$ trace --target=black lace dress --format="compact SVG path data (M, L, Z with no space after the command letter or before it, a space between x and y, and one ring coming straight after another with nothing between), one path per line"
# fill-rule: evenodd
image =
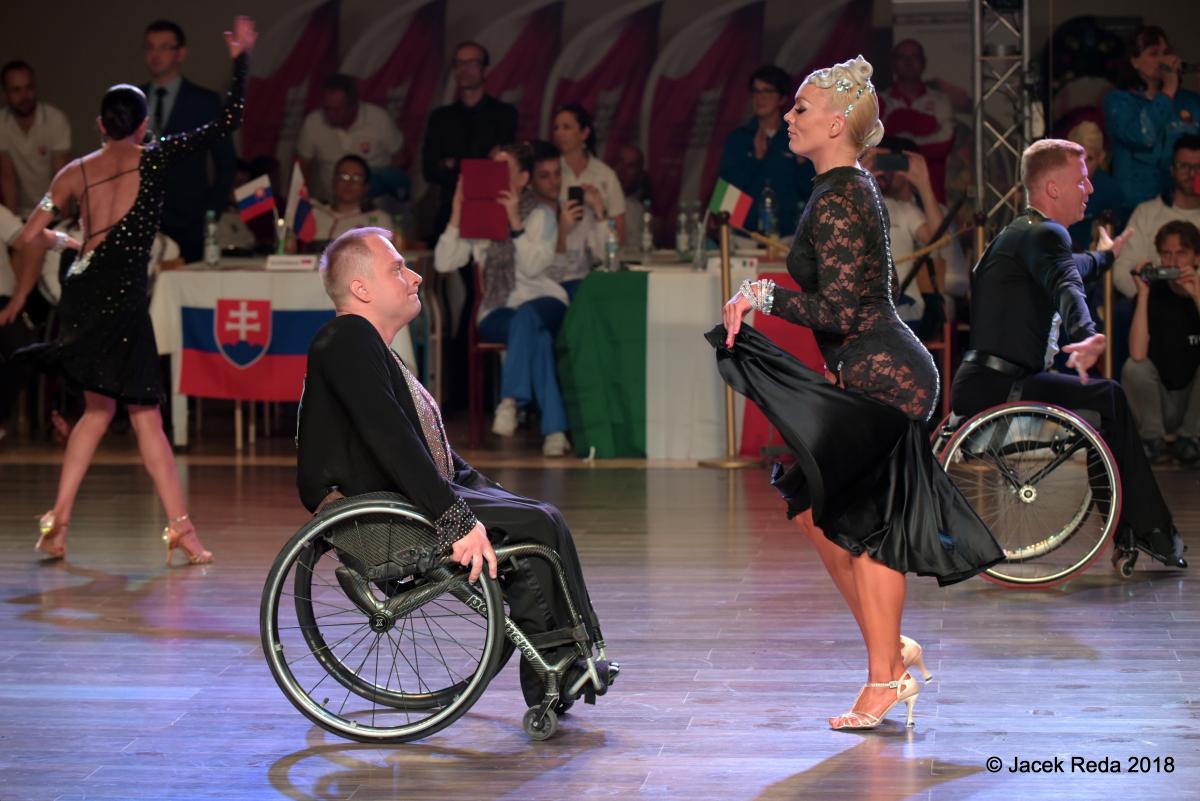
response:
M844 388L835 386L748 326L743 326L732 349L724 348L725 330L720 325L706 336L717 350L718 368L728 384L757 403L796 456L790 469L777 464L771 480L787 501L789 518L811 507L814 520L831 540L855 554L865 552L895 570L935 576L942 585L960 581L1003 559L1003 551L933 458L925 428L938 398L938 374L933 358L895 313L893 298L899 290L890 250L888 216L873 177L856 167L842 167L818 175L788 258L788 270L803 291L775 288L772 314L811 328L828 367Z
M223 112L211 123L191 131L166 137L144 149L139 162L139 189L131 209L107 231L105 238L87 255L70 266L62 282L62 295L58 310L59 328L56 340L26 348L18 353L43 371L59 373L78 388L101 394L129 404L156 405L162 396L157 347L148 310L148 265L153 242L159 228L165 191L165 168L235 130L241 122L247 61L245 54L235 59L233 80ZM85 174L85 188L81 203L87 203L87 190L105 180L94 181L89 187ZM92 237L101 231L87 231Z

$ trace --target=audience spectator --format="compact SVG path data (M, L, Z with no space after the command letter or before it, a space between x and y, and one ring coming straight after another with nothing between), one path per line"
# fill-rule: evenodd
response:
M1177 437L1168 451L1183 464L1191 465L1200 461L1200 385L1196 379L1200 356L1200 279L1196 271L1196 260L1200 247L1200 229L1190 222L1174 220L1158 229L1154 240L1160 266L1178 269L1178 278L1147 281L1136 277L1137 300L1129 335L1130 358L1126 361L1121 376L1147 455L1153 463L1168 454L1165 437L1173 433Z
M226 205L236 171L236 157L231 137L220 137L209 147L198 151L168 168L161 230L178 244L185 262L197 262L203 258L206 214L210 209L219 216ZM186 38L183 29L170 20L156 20L146 28L144 36L144 57L151 81L141 87L148 99L151 131L159 136L188 132L217 118L225 101L217 93L194 84L182 76L181 69L187 54ZM210 181L210 158L213 176Z
M44 249L35 247L14 252L10 261L9 246L17 237L22 227L22 220L6 207L0 205L0 441L7 436L14 401L31 376L28 366L9 360L15 351L37 341L37 330L47 317L48 306L33 289L37 282L38 270Z
M626 216L625 229L625 242L632 249L640 248L644 224L643 215L651 210L652 202L652 188L649 176L645 169L643 152L634 144L625 144L619 149L615 170L625 197Z
M750 196L753 202L745 223L746 230L765 234L789 236L795 231L799 213L811 192L815 172L807 159L797 156L790 150L788 131L783 115L793 102L794 84L787 72L774 64L757 68L750 76L747 87L750 97L751 119L728 135L723 145L719 176ZM773 230L769 231L764 214L764 198L769 190L773 198Z
M934 195L926 162L911 140L885 136L880 145L864 158L864 166L876 176L889 217L892 255L897 264L898 279L902 284L920 261L905 258L932 241L932 236L944 219L943 211ZM941 296L941 286L944 282L945 262L940 252L933 254L937 282L932 281L927 270L922 268L895 301L896 312L920 338L935 336L944 321L944 307ZM907 167L899 169L882 160L881 156L901 156L907 159Z
M1085 120L1074 126L1069 132L1066 138L1084 147L1086 153L1085 160L1089 179L1093 186L1093 192L1088 198L1084 218L1069 227L1073 248L1077 252L1093 249L1096 238L1096 225L1105 224L1118 228L1122 225L1126 206L1120 186L1107 170L1107 157L1103 132L1095 122Z
M378 227L385 224L384 215L370 208L367 192L371 176L371 169L363 158L353 154L343 156L333 168L333 202L328 205L317 202L312 203L316 227L316 246L321 248L348 230L363 227Z
M1172 49L1164 30L1157 26L1146 26L1139 29L1133 38L1119 89L1108 94L1104 99L1105 130L1113 146L1113 173L1123 192L1128 208L1154 197L1171 186L1169 171L1175 141L1181 136L1200 132L1200 96L1180 87L1181 60Z
M1134 267L1155 257L1154 236L1163 225L1174 220L1184 220L1200 227L1200 135L1189 135L1178 138L1174 143L1171 170L1173 186L1161 195L1137 204L1127 226L1134 230L1116 260L1113 269L1114 284L1121 293L1131 298L1137 294L1136 283L1131 273Z
M582 202L569 198L558 202L558 224L555 261L553 274L572 299L585 278L603 260L607 241L607 223L604 216L604 199L597 188L589 186L584 188ZM534 181L536 186L540 178L542 187L552 184L561 191L562 171L561 153L553 144L535 142L535 164Z
M435 235L441 232L450 216L452 197L456 190L460 161L464 159L489 157L496 146L514 143L517 126L517 108L485 94L485 80L490 59L489 51L477 42L461 42L455 49L452 66L457 89L456 102L433 110L427 124L422 150L423 176L428 183L440 189L439 207L435 220Z
M71 146L71 130L66 115L55 107L38 100L35 74L31 66L23 61L11 61L0 68L0 78L7 107L0 112L0 192L6 205L22 217L29 215L45 193L54 175L67 163Z
M605 225L610 218L615 221L618 244L625 242L625 194L614 170L595 156L596 138L590 113L580 105L572 103L559 108L553 117L552 132L554 143L561 151L562 181L560 201L566 203L570 187L581 186L586 191L590 187L598 191L603 204L597 218Z
M501 400L496 409L492 432L505 438L516 432L518 407L535 402L540 409L544 456L563 456L567 450L567 416L556 373L555 336L566 313L568 295L551 275L556 241L558 193L552 173L531 184L534 167L533 147L526 143L502 148L495 158L509 164L510 188L499 199L507 214L511 237L503 241L461 239L462 192L461 179L453 197L451 217L434 250L435 269L440 273L458 269L473 259L482 271L483 294L476 319L481 340L507 344L501 379Z
M407 193L407 176L402 174L405 161L403 136L385 108L358 99L355 79L336 73L325 80L321 96L321 105L306 116L301 127L296 150L311 196L323 203L332 203L334 194L332 179L336 163L345 155L352 154L361 157L373 171L386 176L365 189L370 195Z
M944 92L925 83L922 78L927 65L923 45L912 39L905 39L895 45L892 51L892 85L879 94L880 118L889 134L910 139L918 144L920 152L925 158L935 196L939 202L945 202L946 161L954 145L954 122L952 101Z

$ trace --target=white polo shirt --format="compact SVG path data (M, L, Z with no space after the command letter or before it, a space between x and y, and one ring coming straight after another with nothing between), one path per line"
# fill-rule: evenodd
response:
M577 175L567 164L565 159L560 159L562 174L562 181L560 193L560 201L565 202L567 198L567 191L570 186L591 185L596 187L603 197L607 216L613 218L625 213L625 195L618 178L614 170L594 156L589 156L587 164L583 172Z
M0 297L11 297L15 287L15 277L9 256L9 247L16 238L23 226L22 221L5 206L0 205Z
M329 207L319 203L312 203L312 210L316 232L315 237L316 241L332 241L342 234L352 229L366 227L379 227L390 228L390 219L385 213L375 210L358 212L347 214L339 214Z
M71 134L69 122L65 114L56 108L44 103L38 103L35 109L33 124L27 134L20 126L11 109L6 108L0 112L0 151L9 155L14 164L18 185L17 211L23 216L30 215L47 190L53 177L52 164L52 154L56 152L69 152L71 147Z
M322 110L316 109L307 115L301 127L296 152L300 159L313 161L312 175L308 176L308 187L314 198L327 203L332 199L333 170L338 160L347 155L356 155L363 158L371 168L388 166L403 144L403 136L385 109L376 105L359 101L357 118L348 129L335 128L328 123Z

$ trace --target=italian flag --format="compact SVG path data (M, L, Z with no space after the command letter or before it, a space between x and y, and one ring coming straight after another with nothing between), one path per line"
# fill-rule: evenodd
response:
M709 207L710 213L728 212L730 219L730 224L735 228L743 228L747 216L752 205L752 198L723 179L718 179Z

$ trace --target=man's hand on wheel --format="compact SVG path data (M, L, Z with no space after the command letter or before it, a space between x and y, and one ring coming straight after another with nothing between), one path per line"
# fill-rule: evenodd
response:
M453 561L465 567L470 566L469 582L475 583L482 571L484 560L489 566L489 574L492 579L497 578L497 560L495 552L487 536L483 523L477 522L472 531L454 543L451 556Z
M1088 379L1088 371L1104 353L1106 342L1104 335L1100 334L1095 334L1083 340L1064 346L1063 351L1071 354L1067 361L1067 366L1076 370L1080 377L1081 383L1086 384Z

